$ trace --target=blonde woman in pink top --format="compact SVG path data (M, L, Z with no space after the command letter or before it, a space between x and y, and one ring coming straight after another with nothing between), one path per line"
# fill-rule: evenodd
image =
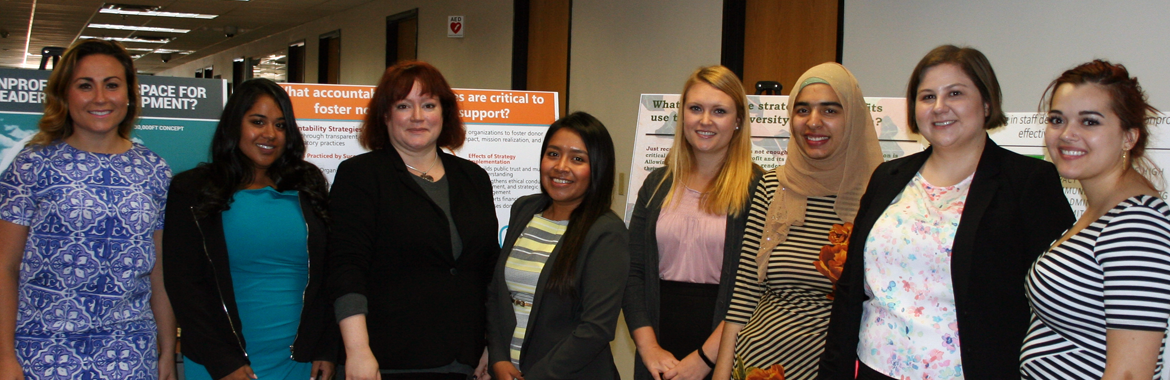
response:
M638 358L635 362L635 380L698 379L709 378L718 350L724 316L727 311L752 190L763 173L752 161L747 101L741 82L734 73L721 65L697 69L687 81L682 92L674 143L663 167L652 172L641 187L630 224L630 272L623 303L625 318L637 347Z

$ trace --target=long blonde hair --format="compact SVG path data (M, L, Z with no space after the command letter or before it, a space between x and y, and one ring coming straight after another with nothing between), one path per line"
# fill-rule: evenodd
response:
M81 60L90 55L108 55L120 62L124 68L125 83L129 105L125 117L119 124L117 132L120 137L128 139L139 114L141 104L136 73L131 56L119 43L97 39L78 40L64 54L51 73L46 87L44 105L44 113L38 124L39 131L27 145L48 145L57 140L70 136L73 132L73 122L67 101L72 78Z
M684 86L678 106L679 121L676 123L674 141L671 149L665 160L666 175L657 184L655 194L669 178L672 182L671 188L675 190L683 188L697 164L692 146L688 143L684 134L685 105L687 101L687 93L695 84L705 83L721 91L731 97L735 104L738 129L734 130L723 165L709 190L703 197L700 204L704 211L711 214L725 214L736 216L745 211L755 164L752 160L751 151L751 131L745 91L739 78L724 66L715 65L700 68L691 74ZM675 191L667 194L663 203L664 207L671 205Z

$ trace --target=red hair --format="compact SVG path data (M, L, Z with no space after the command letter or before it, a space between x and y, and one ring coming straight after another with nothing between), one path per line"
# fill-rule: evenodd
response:
M440 72L432 65L419 61L404 61L388 68L378 83L369 104L369 110L363 122L359 136L359 141L363 147L372 150L380 149L390 145L388 126L390 122L389 115L392 106L408 96L416 82L420 85L421 94L434 96L439 99L442 112L443 123L436 145L449 150L459 149L465 141L466 131L460 118L456 96Z

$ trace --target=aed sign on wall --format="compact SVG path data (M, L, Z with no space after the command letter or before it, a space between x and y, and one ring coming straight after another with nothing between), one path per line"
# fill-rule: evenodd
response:
M461 38L465 35L463 33L464 25L464 16L448 16L447 36L451 38Z

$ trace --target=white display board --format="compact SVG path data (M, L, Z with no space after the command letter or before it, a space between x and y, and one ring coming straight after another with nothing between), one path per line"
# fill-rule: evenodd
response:
M650 172L661 166L673 143L678 114L679 94L643 94L640 98L635 141L628 185L630 189L625 211L625 221L629 221L638 190ZM748 95L754 161L768 171L783 164L787 155L786 149L790 135L787 96ZM906 121L907 114L905 98L867 98L866 103L870 109L885 160L890 160L925 150L928 145L921 136L909 132ZM990 131L990 137L1001 146L1021 154L1047 160L1044 136L1046 116L1035 112L1009 112L1007 125ZM1154 165L1152 176L1164 199L1168 199L1161 171L1170 165L1170 130L1170 117L1160 115L1150 120L1151 135L1146 155ZM1079 217L1085 210L1083 195L1077 181L1062 180L1066 194L1075 214Z

